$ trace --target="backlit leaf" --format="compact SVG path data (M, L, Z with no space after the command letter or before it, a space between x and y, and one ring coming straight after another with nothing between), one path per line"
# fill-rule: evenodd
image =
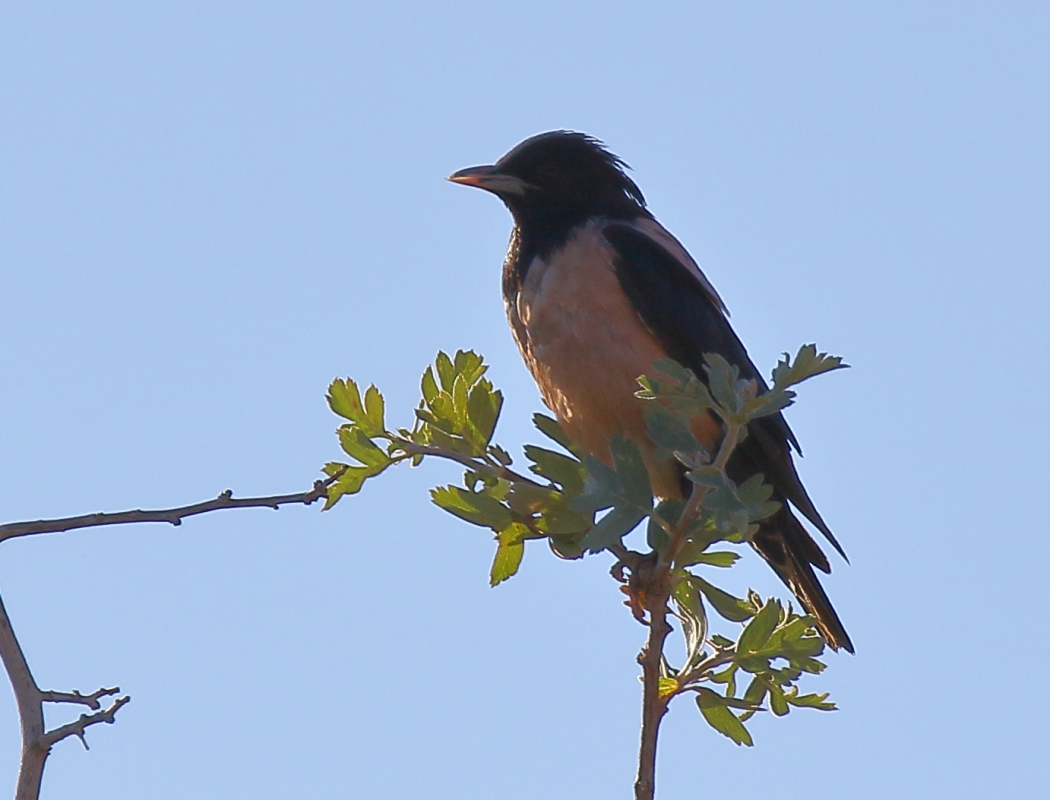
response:
M573 446L558 422L554 419L541 413L537 413L533 415L533 421L536 427L545 435L569 451L573 451Z
M689 579L711 604L719 614L731 621L741 622L750 618L754 613L744 601L712 585L695 574L689 573Z
M351 379L335 379L329 386L327 398L331 410L338 415L355 422L359 422L365 418L364 410L357 384Z
M376 435L385 431L385 406L383 397L375 385L370 385L365 394L364 401L364 415L367 422L367 432L371 435Z
M391 461L386 452L374 444L360 427L349 425L344 425L339 428L338 434L341 447L346 453L368 467L381 467L386 465Z
M512 517L509 509L501 503L484 492L475 493L455 486L447 486L431 489L431 495L434 503L445 510L471 523L497 530L503 530L510 524Z
M527 528L519 523L514 523L499 533L497 551L490 572L490 585L494 587L518 572L523 556L524 548L523 534L528 533Z
M435 363L441 387L445 392L451 395L456 374L451 360L445 352L441 351L436 356Z
M706 688L700 688L698 692L697 703L702 715L711 727L729 738L738 745L754 746L752 737L743 724L730 709L722 696Z
M780 604L775 599L770 599L754 616L747 625L739 638L737 652L742 655L760 652L771 636L780 619L782 610Z
M591 528L584 537L582 544L589 552L597 553L620 541L622 537L634 529L644 518L646 514L631 508L617 507L608 513Z

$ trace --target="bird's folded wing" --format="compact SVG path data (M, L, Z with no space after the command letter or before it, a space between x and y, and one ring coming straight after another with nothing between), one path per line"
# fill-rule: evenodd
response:
M703 353L717 353L739 369L741 377L755 380L763 391L768 387L730 325L722 302L708 280L674 237L653 220L645 219L634 222L611 222L603 228L603 234L615 251L615 272L623 289L645 324L666 350L669 356L693 371L702 380L706 380ZM797 441L780 412L754 421L748 427L749 435L739 447L734 462L735 469L734 480L743 480L759 472L827 537L839 552L845 555L801 484L790 455L789 444L800 452Z

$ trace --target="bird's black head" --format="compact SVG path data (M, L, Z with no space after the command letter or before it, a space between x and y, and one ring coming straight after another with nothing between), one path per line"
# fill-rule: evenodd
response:
M603 216L615 219L632 219L645 214L645 201L639 188L625 173L627 165L597 140L585 134L568 131L552 131L534 136L521 142L493 165L464 169L449 176L451 181L484 189L498 195L509 208L524 235L553 241L561 238L591 217Z

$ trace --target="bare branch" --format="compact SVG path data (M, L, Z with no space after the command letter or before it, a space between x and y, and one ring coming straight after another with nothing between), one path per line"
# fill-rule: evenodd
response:
M40 739L40 746L48 749L61 740L75 735L80 739L86 749L89 749L85 737L86 728L92 725L102 723L112 724L115 720L115 713L132 699L128 695L116 699L108 708L89 714L82 714L79 719L48 732Z
M45 533L54 533L90 527L151 522L162 522L177 526L187 517L223 509L242 508L265 508L278 509L281 505L298 504L308 505L326 497L328 488L342 473L338 473L328 479L315 481L312 489L303 493L247 498L234 498L231 490L224 491L215 499L181 507L157 510L133 510L111 513L107 512L55 519L0 524L0 542L17 537Z
M0 658L11 682L18 710L22 736L22 754L14 800L38 800L44 765L54 743L76 735L87 748L85 732L90 725L114 722L116 712L131 700L128 696L118 698L103 710L100 699L118 694L120 687L102 688L88 695L78 692L43 691L37 685L13 630L5 606L0 598ZM91 527L149 522L161 522L178 525L187 517L218 510L236 508L278 508L283 505L296 504L308 505L327 496L328 487L342 475L342 471L324 480L317 480L310 491L293 494L235 499L231 490L224 491L215 499L181 507L158 510L136 510L114 513L102 513L56 519L0 524L0 542L13 538L43 533L54 533ZM50 731L44 730L43 702L84 705L95 713L81 715L79 719Z
M102 688L88 695L83 694L76 690L72 692L40 691L39 696L42 702L79 704L89 706L93 711L101 708L100 698L114 695L120 692L119 687L108 688Z

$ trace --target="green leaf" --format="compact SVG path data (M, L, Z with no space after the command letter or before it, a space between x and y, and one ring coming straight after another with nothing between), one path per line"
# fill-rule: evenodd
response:
M814 343L800 346L793 363L786 352L773 371L772 378L775 389L781 390L820 374L850 366L843 363L841 357L830 356L826 353L818 353Z
M735 665L731 664L729 667L718 673L714 673L710 675L709 679L712 683L728 685L734 683L735 674L739 668Z
M489 381L482 379L477 382L470 391L467 403L467 410L468 416L479 437L478 444L483 447L487 445L494 431L501 410L503 399L502 392L494 391L492 385Z
M617 507L608 513L591 528L584 537L582 544L585 549L593 553L599 552L620 541L624 536L635 528L645 517L644 513L632 508Z
M660 523L655 514L649 517L646 530L646 540L649 547L654 551L661 554L666 548L670 540L668 533Z
M729 738L738 745L753 746L753 739L743 724L730 709L722 696L706 688L700 688L698 692L697 703L701 713L710 726Z
M687 472L686 477L692 482L698 485L710 488L720 488L726 486L729 481L722 471L716 467L708 465L703 465Z
M542 512L559 498L557 493L547 488L533 485L519 481L512 484L505 498L512 509L523 515Z
M442 389L447 393L451 395L456 374L452 361L445 352L439 351L435 360L435 364Z
M493 445L489 447L489 452L502 466L510 466L513 462L513 461L509 453L501 447L497 445Z
M726 359L717 353L705 353L703 357L705 362L705 370L708 375L708 386L712 395L721 408L733 415L740 410L740 404L736 384L739 377L739 369L734 365L730 365Z
M522 561L524 549L524 543L523 534L528 534L528 529L519 523L513 523L498 534L498 548L490 572L490 585L494 587L516 574Z
M658 446L657 455L658 460L667 460L677 451L692 455L703 449L691 431L688 419L682 414L671 410L658 403L644 403L643 413L647 426L647 437Z
M554 419L541 413L537 413L533 415L533 422L539 431L572 453L574 449L572 444L558 422Z
M583 536L579 534L568 536L559 536L551 535L548 539L548 543L553 553L559 557L565 559L577 559L582 557L584 553L582 542Z
M696 375L690 370L675 360L670 358L655 360L652 364L655 371L663 374L679 382L679 384L687 384L698 380Z
M455 374L464 376L469 388L489 369L483 364L483 358L472 350L466 351L458 350L455 356L454 363Z
M576 458L533 445L525 445L524 451L527 457L534 462L529 468L534 473L560 485L567 494L574 495L580 494L583 490L586 473L582 463Z
M828 693L816 694L796 695L797 688L792 691L785 694L785 697L788 703L797 707L804 707L827 711L833 711L838 710L834 702L827 702Z
M731 621L742 622L752 617L754 613L750 607L742 600L712 585L693 573L689 573L689 578L697 589L703 594L719 614Z
M661 699L669 697L676 693L680 687L679 681L672 677L660 677L658 680L658 695Z
M822 637L818 636L807 636L794 639L785 639L780 648L784 655L789 658L806 658L820 655L825 650L825 643Z
M358 423L365 419L365 414L357 384L351 378L345 379L335 379L329 386L327 400L332 411L338 415Z
M622 487L622 495L630 504L648 511L652 506L652 491L646 466L635 443L626 437L616 436L610 441L610 450L614 460L616 474Z
M770 708L775 715L782 717L789 713L790 709L783 691L780 686L773 684L769 684L769 696Z
M712 408L714 403L707 388L692 372L670 358L653 361L653 373L639 378L638 382L642 389L635 395L644 399L661 399L667 401L674 410L683 413L688 417L693 417ZM662 380L662 376L669 377L673 383Z
M338 429L339 440L342 448L347 454L356 459L367 467L383 468L390 463L390 458L385 451L375 445L369 437L361 428L351 425L343 425Z
M699 553L689 564L703 564L717 567L728 568L733 566L740 559L740 554L730 551L714 551ZM685 563L681 566L688 566Z
M756 709L760 707L765 698L768 691L769 683L760 676L756 675L752 679L744 693L743 699L747 702L753 705ZM749 718L752 715L746 714L743 719Z
M327 510L334 506L343 495L352 494L359 492L365 480L375 474L369 468L348 466L342 474L327 490L326 502L322 510Z
M422 377L421 384L421 391L424 402L431 407L433 402L438 395L440 391L435 380L434 371L432 366L428 366Z
M432 501L438 506L460 518L477 525L491 528L498 531L505 529L512 521L511 512L507 507L484 492L473 492L454 486L436 487L431 490Z
M376 435L385 432L385 407L384 400L377 387L373 383L366 391L364 399L364 415L367 425L369 434Z
M776 390L764 393L748 401L743 408L743 412L750 420L774 414L793 404L795 396L795 392L788 390Z
M706 614L698 592L686 576L680 576L675 582L672 589L672 596L677 608L677 615L682 623L682 630L686 645L686 662L683 668L687 668L700 659L707 634L708 625Z
M755 506L768 500L773 494L774 489L771 485L764 482L763 474L759 473L752 476L742 483L737 486L737 493L742 502L748 506Z
M781 617L782 609L779 603L774 599L769 599L747 625L738 640L737 651L740 655L747 655L760 652L769 640Z
M468 384L463 375L458 375L455 379L453 385L452 398L454 414L455 428L455 433L461 433L465 432L465 428L468 417Z
M537 518L534 524L537 529L551 535L562 536L585 533L593 526L593 515L588 515L577 513L566 507L550 507L542 511L541 516Z
M816 659L812 658L798 657L793 656L789 659L792 666L805 672L812 674L819 674L825 670L827 665Z

